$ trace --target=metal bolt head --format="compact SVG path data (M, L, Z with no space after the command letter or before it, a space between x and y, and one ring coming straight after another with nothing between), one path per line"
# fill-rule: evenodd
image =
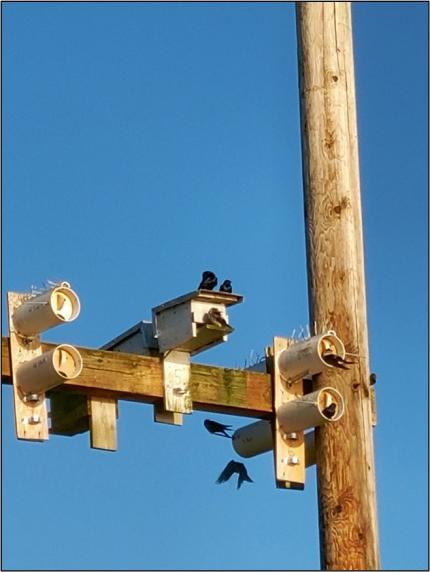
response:
M188 389L181 387L174 387L173 389L173 393L176 395L178 395L182 396L187 393Z
M41 421L41 419L39 415L35 414L36 415L32 415L28 420L29 423L32 424L39 424Z
M28 402L35 402L39 401L39 395L37 394L27 394L23 397L23 401L27 403Z
M299 464L300 462L300 460L298 456L296 455L290 455L287 460L287 464L294 466Z

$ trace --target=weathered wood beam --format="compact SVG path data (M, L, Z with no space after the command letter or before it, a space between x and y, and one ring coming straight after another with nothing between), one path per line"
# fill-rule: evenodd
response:
M49 393L70 392L113 399L128 400L149 403L155 403L163 398L162 364L160 358L78 347L83 359L83 369L78 378L68 381L54 389ZM272 396L270 376L263 373L196 364L192 363L191 368L191 394L193 402L193 409L260 418L268 417L272 411ZM2 383L11 384L9 345L9 337L2 337ZM43 343L43 352L53 348L58 344Z

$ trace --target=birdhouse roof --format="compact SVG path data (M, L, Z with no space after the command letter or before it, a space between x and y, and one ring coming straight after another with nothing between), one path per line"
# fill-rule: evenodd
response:
M208 290L197 290L171 300L153 308L153 313L158 313L166 309L192 300L226 305L226 307L243 302L243 296L237 294Z

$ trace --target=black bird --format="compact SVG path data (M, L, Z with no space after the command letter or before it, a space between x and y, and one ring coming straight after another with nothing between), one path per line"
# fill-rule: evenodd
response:
M221 285L219 290L222 292L231 293L232 293L232 284L230 280L224 280L224 281Z
M346 366L352 364L356 363L355 362L346 360L340 356L331 352L327 352L322 355L322 356L325 362L330 365L344 369L348 370L349 368Z
M226 321L221 312L218 308L212 308L204 315L204 321L211 325L231 333L233 329Z
M377 378L375 373L371 373L369 379L370 386L371 386L375 385Z
M220 484L228 481L233 474L236 473L238 474L237 489L239 489L244 481L251 482L252 484L253 480L249 476L246 469L245 464L231 460L226 466L217 479L215 484Z
M198 289L213 290L217 284L218 282L216 275L213 272L209 271L204 271L202 274L202 279L198 287Z
M212 420L206 419L204 423L205 428L211 433L216 435L223 436L228 438L232 438L230 434L228 434L228 431L231 431L231 425L225 425Z
M335 403L332 403L323 409L322 412L324 415L330 419L336 414L336 411L337 407Z

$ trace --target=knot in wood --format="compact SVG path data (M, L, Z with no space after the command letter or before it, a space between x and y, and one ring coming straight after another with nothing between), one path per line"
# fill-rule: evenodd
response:
M333 210L339 215L341 214L342 210L344 210L350 207L350 201L348 197L346 196L345 196L341 198L341 200L339 204L335 206Z
M335 133L334 129L326 129L325 137L324 141L326 148L331 149L335 143L336 140Z
M340 514L338 513L342 512L342 508L341 504L337 504L334 509L334 513L336 514Z

